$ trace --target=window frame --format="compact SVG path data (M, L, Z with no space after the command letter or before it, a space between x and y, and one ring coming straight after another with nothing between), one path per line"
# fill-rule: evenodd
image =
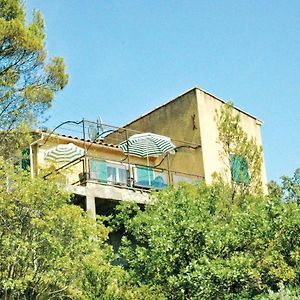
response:
M118 162L107 160L100 159L96 158L89 158L89 163L90 179L94 180L98 180L100 182L107 184L127 185L128 175L128 168L127 164L123 164ZM115 174L115 180L109 176L108 168L116 169ZM102 163L102 170L95 168L95 170L92 170L92 166L93 162L99 163L100 167ZM125 175L124 180L121 180L122 176L120 170L124 170L125 171Z

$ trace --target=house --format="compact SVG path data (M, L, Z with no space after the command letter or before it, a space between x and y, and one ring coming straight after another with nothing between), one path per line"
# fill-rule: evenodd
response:
M216 172L222 173L231 180L230 170L224 169L224 161L220 160L221 145L217 143L218 133L215 119L216 109L220 108L225 102L200 88L196 87L147 113L120 128L83 120L78 125L83 133L73 136L64 134L41 132L38 139L31 145L31 170L33 175L43 172L45 177L50 176L53 172L61 174L61 179L67 183L68 188L75 196L75 201L91 212L94 217L97 213L105 213L105 209L117 201L128 200L144 203L151 200L150 190L159 189L169 184L175 184L180 181L193 181L202 180L209 184L213 181L212 174ZM119 145L135 134L147 132L169 137L176 148L174 153L165 153L165 155L141 157L123 152ZM240 114L242 127L249 137L254 137L258 145L262 145L260 128L263 123L255 117L235 107L236 112ZM55 156L51 158L51 152L58 147L69 147L79 151L75 159L68 161L55 161ZM261 178L265 186L266 182L265 167L263 162Z

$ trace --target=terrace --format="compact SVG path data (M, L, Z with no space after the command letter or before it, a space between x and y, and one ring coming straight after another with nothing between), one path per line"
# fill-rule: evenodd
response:
M59 174L62 181L67 184L68 190L77 195L86 199L86 209L90 209L94 214L96 210L95 199L106 199L118 201L127 200L132 200L140 203L144 203L150 200L150 191L162 189L171 184L176 184L181 181L190 182L204 179L201 169L201 162L197 157L201 151L201 146L184 141L171 140L176 147L173 154L166 153L162 155L142 157L128 153L124 153L120 147L120 143L127 140L132 136L141 132L128 129L83 120L74 124L68 123L53 132L42 132L39 140L31 145L32 175L40 173L43 169L50 170L43 176L46 178L55 174ZM61 161L55 157L48 160L49 153L59 145L69 145L71 144L82 151L82 155L78 155L68 161ZM70 136L67 131L72 132Z

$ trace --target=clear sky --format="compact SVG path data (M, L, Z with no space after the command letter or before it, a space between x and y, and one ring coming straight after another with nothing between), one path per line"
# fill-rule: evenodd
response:
M27 0L27 10L29 15L35 7L41 10L46 22L47 48L50 56L57 55L64 56L70 78L69 85L56 96L54 106L49 112L51 119L47 122L51 128L66 120L80 120L84 117L96 121L100 114L105 123L120 126L197 85L223 99L233 101L235 105L264 121L262 131L268 180L276 179L285 174L291 176L294 170L300 166L300 135L299 131L300 111L300 1L240 0L225 1L208 0L186 1L138 0L117 1L85 0Z

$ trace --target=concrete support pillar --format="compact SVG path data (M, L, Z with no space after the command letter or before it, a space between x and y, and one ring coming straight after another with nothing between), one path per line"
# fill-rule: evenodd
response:
M96 197L95 197L93 185L92 185L89 183L87 183L85 187L86 203L86 209L89 213L92 218L96 219Z
M89 211L89 215L90 214L92 218L96 219L96 208L95 197L92 195L86 195L86 209L88 213Z

